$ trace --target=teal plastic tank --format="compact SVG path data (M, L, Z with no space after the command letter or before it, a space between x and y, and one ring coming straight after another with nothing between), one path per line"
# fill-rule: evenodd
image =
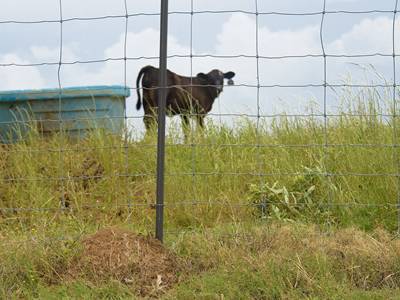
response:
M83 87L76 87L57 89L6 91L0 92L0 143L10 143L23 139L31 128L37 128L39 132L45 135L60 131L60 127L68 135L74 137L82 137L90 130L97 128L106 129L113 133L121 133L124 126L125 104L126 98L130 96L130 90L122 86L87 86Z

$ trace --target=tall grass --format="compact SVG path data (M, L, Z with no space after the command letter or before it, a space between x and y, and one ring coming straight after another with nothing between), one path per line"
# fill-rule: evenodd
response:
M392 146L394 142L393 118L382 116L391 114L390 110L381 107L382 101L369 90L352 97L339 108L337 116L329 117L326 129L322 118L314 117L292 117L283 115L270 120L263 120L257 128L254 120L247 118L237 119L234 126L217 125L210 120L205 131L196 131L183 143L181 131L172 126L167 138L166 157L166 230L212 226L226 222L251 222L258 219L286 219L340 226L354 225L366 229L382 226L393 232L397 227L397 199L398 181L397 148ZM34 129L25 140L15 144L3 146L0 151L0 200L1 206L0 231L7 235L14 231L23 233L29 231L46 232L50 228L57 228L65 234L83 232L89 228L119 223L128 224L140 230L152 230L154 217L156 153L156 138L154 132L139 140L130 139L126 150L122 138L99 130L90 133L82 140L66 140L59 135L43 138ZM66 210L59 211L61 198L66 201Z

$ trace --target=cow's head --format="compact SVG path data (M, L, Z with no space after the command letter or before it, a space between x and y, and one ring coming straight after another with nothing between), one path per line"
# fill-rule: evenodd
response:
M235 73L231 71L224 73L219 70L215 69L206 74L202 73L197 74L197 78L198 77L202 79L209 85L210 85L214 86L217 90L217 94L221 93L223 90L224 83L224 79L228 79L228 85L233 85L234 83L232 79L235 75Z

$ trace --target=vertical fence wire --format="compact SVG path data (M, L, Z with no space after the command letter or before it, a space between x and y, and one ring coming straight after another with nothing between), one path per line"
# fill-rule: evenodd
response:
M127 108L126 101L124 101L124 123L123 127L124 141L124 160L125 164L124 169L125 177L124 175L125 195L127 204L129 209L129 219L132 213L132 198L130 185L129 168L129 125L128 123L129 121L127 113ZM124 74L124 84L125 96L127 93L127 43L128 36L129 16L129 12L128 7L127 0L124 0L125 21L124 40L123 48L124 58L124 66L123 70Z
M259 184L259 188L262 192L263 181L263 177L261 175L263 172L263 165L261 151L260 130L261 114L260 91L260 81L259 58L259 19L258 0L255 0L254 4L255 6L255 43L256 75L257 88L256 97L257 112L256 129L256 137L257 157L256 159L257 163L257 173ZM264 197L264 195L260 195L262 199L259 199L261 206L261 213L263 218L266 217L266 209L267 209Z
M60 25L59 28L60 32L59 37L59 59L57 73L57 78L59 93L58 101L58 105L59 113L58 111L59 125L59 133L60 131L59 140L59 158L58 156L59 164L59 177L61 188L60 186L61 191L60 200L61 209L65 209L67 205L66 200L65 180L66 180L65 176L64 167L64 131L62 109L63 109L62 102L62 96L63 90L62 92L61 70L63 62L63 9L62 0L59 0L59 21Z
M196 144L195 146L196 131L194 127L195 123L199 127L199 122L192 122L191 118L189 118L189 125L191 129L190 133L191 153L192 167L191 165L192 171L192 198L197 202L197 189L196 168L197 170L196 161ZM194 0L191 0L190 3L190 99L191 103L197 100L193 100L193 36ZM200 116L196 115L196 105L190 104L192 110L189 116L193 116L198 119ZM197 127L197 131L201 130Z
M323 146L322 161L323 173L322 175L326 178L328 183L330 180L330 173L328 169L328 148L329 144L328 131L328 123L327 100L327 85L328 87L327 78L327 57L325 49L324 38L324 25L326 14L326 0L323 0L323 6L321 14L320 31L319 29L320 42L323 59L323 119L324 117L323 124ZM329 185L327 193L328 201L329 205L333 206L333 198L331 188Z
M396 94L397 90L396 77L396 44L395 40L396 34L396 17L398 6L398 0L395 0L392 23L392 52L393 74L393 86L392 90L393 112L393 153L394 157L393 161L394 165L394 171L397 172L396 180L397 198L396 202L398 207L397 208L397 231L400 235L400 171L399 148L399 143L397 125L397 105Z

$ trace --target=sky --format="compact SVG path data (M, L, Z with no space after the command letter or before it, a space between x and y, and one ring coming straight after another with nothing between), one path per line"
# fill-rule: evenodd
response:
M322 11L324 0L218 0L193 0L193 10L198 13L193 15L177 13L191 11L191 0L169 0L169 12L176 12L169 15L168 55L206 55L240 55L255 56L258 50L259 56L321 55L322 51L320 36L321 14L311 15L297 15L259 14L258 19L258 44L256 37L256 18L254 14L247 14L233 11L255 12L256 1L259 12L305 13ZM323 87L284 88L280 87L261 87L257 99L257 88L240 85L257 85L257 68L260 85L301 85L310 84L321 85L324 81L324 62L322 57L291 58L275 59L261 58L257 61L256 57L244 58L221 58L204 57L198 58L172 58L168 60L168 68L178 74L187 75L195 74L217 68L225 72L234 70L236 86L227 87L213 106L212 114L256 114L258 102L261 114L301 114L308 110L311 102L315 112L322 113L323 107ZM52 22L29 24L5 23L1 21L17 21L60 20L60 0L3 0L0 12L0 90L33 89L58 87L57 74L58 66L10 66L9 64L31 64L47 62L58 62L60 47L60 23ZM335 13L325 15L322 34L325 52L329 55L359 55L381 53L389 55L393 54L393 12L373 12L360 14ZM62 53L64 62L122 58L124 54L126 18L107 18L87 21L74 19L63 23ZM358 57L327 57L327 83L332 84L378 84L393 83L393 60L391 56ZM126 0L128 13L134 15L128 19L126 57L157 57L159 49L159 1ZM61 65L61 83L63 87L95 85L120 85L125 83L124 61L109 61L96 63ZM62 18L67 19L125 15L125 4L123 0L62 0ZM326 11L394 11L395 0L326 0ZM150 64L158 66L158 59L128 60L126 71L127 86L134 87L137 74L141 67ZM328 88L328 113L336 109L340 101L340 90ZM136 95L132 89L132 96L126 100L128 116L141 116L144 111L135 111ZM400 18L396 18L395 26L395 52L400 54ZM400 80L400 58L396 59L397 85ZM205 13L223 9L226 13Z

